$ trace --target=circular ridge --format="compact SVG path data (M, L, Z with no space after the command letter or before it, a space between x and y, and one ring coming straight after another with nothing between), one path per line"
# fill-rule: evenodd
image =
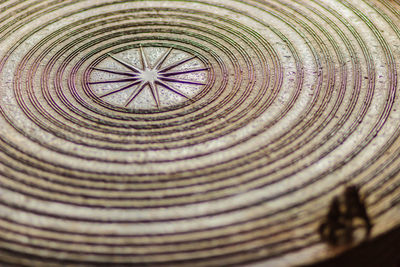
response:
M264 264L270 266L304 264L334 256L341 252L322 243L316 229L326 214L332 198L341 193L346 185L356 184L366 199L367 209L374 226L371 239L399 226L400 175L398 69L400 58L400 5L399 1L301 1L293 0L273 1L249 0L115 1L111 0L41 1L26 0L0 2L0 121L0 263L24 266L103 266L222 266Z

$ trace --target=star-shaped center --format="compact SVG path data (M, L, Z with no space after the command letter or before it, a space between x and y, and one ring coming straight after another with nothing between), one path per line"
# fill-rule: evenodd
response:
M141 78L147 83L152 83L156 82L157 79L159 74L157 70L151 69L145 69L141 74Z
M176 86L177 84L189 86L201 86L206 84L202 81L185 79L180 76L185 75L189 75L193 73L203 72L209 69L205 67L201 67L177 69L177 67L184 66L184 64L196 58L196 56L188 57L166 66L164 64L174 48L170 48L159 57L155 63L151 64L150 63L144 49L140 46L139 51L141 67L138 67L116 56L117 55L108 54L113 60L124 67L127 71L116 70L107 68L94 67L94 70L120 76L121 78L112 80L92 81L87 84L112 84L125 83L123 85L105 93L98 95L99 98L104 98L111 95L128 90L128 89L132 90L130 94L123 103L124 107L128 107L133 100L146 88L149 88L157 108L161 108L160 94L159 92L161 88L166 89L171 92L184 98L189 99L191 98L182 90Z

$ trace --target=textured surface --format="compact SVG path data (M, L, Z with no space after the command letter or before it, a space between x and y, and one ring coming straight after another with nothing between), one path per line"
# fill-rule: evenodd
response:
M310 263L332 257L350 247L332 248L321 242L316 229L326 213L332 197L342 192L345 184L359 184L373 222L372 239L400 225L400 101L398 95L398 80L400 56L400 3L396 1L236 1L232 0L166 1L0 1L0 262L28 266L90 265L213 266L229 265L284 266Z

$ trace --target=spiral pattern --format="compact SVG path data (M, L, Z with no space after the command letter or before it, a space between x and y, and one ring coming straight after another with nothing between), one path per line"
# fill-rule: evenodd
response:
M285 257L285 266L333 256L328 247L321 243L316 228L325 215L331 199L350 183L359 185L367 200L368 211L374 224L373 237L400 225L400 103L397 92L400 56L400 2L396 0L369 1L351 0L298 1L226 0L129 1L125 0L31 0L25 1L13 0L0 2L0 151L0 263L26 266L225 266L248 264L259 261L275 266L277 259ZM170 70L154 83L161 88L156 92L149 77L157 72L139 61L141 50L153 68L162 55L167 56L159 67ZM122 89L129 82L136 82L135 69L146 83L133 101L127 101L136 89Z

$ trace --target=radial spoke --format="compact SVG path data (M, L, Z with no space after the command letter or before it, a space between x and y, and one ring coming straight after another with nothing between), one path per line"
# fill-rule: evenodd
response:
M130 96L128 98L124 104L125 107L127 107L139 94L147 84L148 83L141 82L132 92Z
M156 82L158 83L165 88L179 95L188 99L192 99L189 97L184 93L178 89L170 85L169 85L166 83L159 80Z
M140 70L131 64L128 63L122 60L117 58L110 54L108 54L111 58L118 62L122 65L135 72L139 73L140 71Z
M164 73L161 75L166 76L172 76L176 75L185 74L196 72L205 71L210 69L208 68L197 68L195 69L189 69L180 71Z
M139 45L139 55L141 63L141 67L136 67L128 62L113 55L108 54L111 58L129 70L123 70L98 67L93 67L92 70L123 76L121 78L108 80L87 82L90 84L109 84L128 83L99 96L101 98L126 90L131 88L132 92L128 92L129 95L124 102L124 106L127 107L136 99L143 90L147 90L146 87L149 88L157 108L161 107L160 93L159 91L161 87L164 88L174 94L176 94L189 100L192 100L185 92L178 88L173 84L175 83L195 85L205 85L205 82L188 79L181 79L180 76L176 77L176 75L183 75L192 73L196 73L209 70L210 68L204 66L200 67L193 66L193 68L187 68L176 70L171 70L186 63L196 58L195 56L188 57L171 64L165 67L162 67L170 56L174 47L170 47L163 52L157 59L153 67L152 67L148 57L146 47Z
M154 81L150 82L149 84L151 91L152 94L158 108L160 108L160 102L158 89Z
M118 71L110 69L103 68L99 68L95 67L97 68L92 68L95 70L109 73L114 74L129 76L137 76L137 74L136 73L126 72Z
M165 61L171 52L173 48L172 47L168 49L169 50L165 52L162 57L160 57L158 61L156 63L154 69L157 69L158 70Z
M160 72L164 72L171 69L183 64L195 58L195 56L192 56L192 57L185 59L182 60L166 67L160 70Z
M136 85L137 84L141 83L141 81L135 81L137 82L130 83L130 84L117 89L107 93L101 95L98 97L102 98L109 95L125 90L131 87Z
M177 79L166 77L161 77L158 79L165 81L179 83L191 84L196 85L205 85L205 83L199 82L188 80L181 79Z
M99 84L116 83L127 82L136 81L140 79L138 78L127 78L125 79L111 80L101 81L89 82L89 84Z
M142 64L143 70L145 70L149 68L149 65L146 54L145 54L142 46L140 46L140 53Z

